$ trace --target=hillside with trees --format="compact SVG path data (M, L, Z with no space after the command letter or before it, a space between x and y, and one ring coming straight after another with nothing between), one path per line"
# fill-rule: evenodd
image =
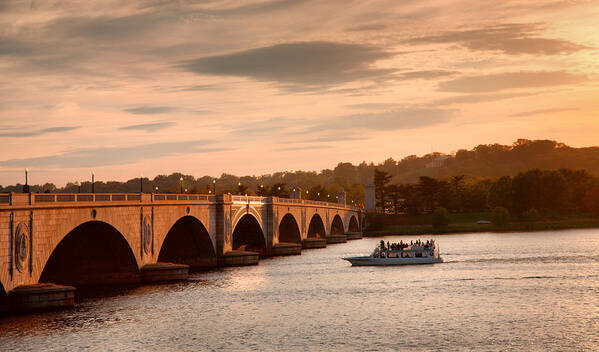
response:
M271 195L288 196L292 189L297 187L301 188L305 198L328 201L335 201L336 197L342 189L347 193L348 202L362 203L364 198L364 185L368 179L374 177L375 169L386 173L389 184L395 185L386 191L392 202L398 203L399 198L405 198L409 202L414 199L410 195L414 190L409 185L433 183L429 179L449 183L454 189L463 185L476 185L468 191L473 194L468 203L462 203L461 207L471 209L477 208L482 199L477 200L477 195L482 194L481 188L489 188L494 179L504 176L514 176L521 172L533 169L548 170L568 169L573 170L585 170L589 176L599 175L599 147L574 148L558 142L549 140L532 140L520 139L511 145L490 144L478 146L470 150L459 150L454 154L433 153L422 156L410 155L398 161L390 158L379 164L363 162L357 165L350 163L342 162L332 169L324 169L319 172L313 171L278 172L272 174L257 176L239 176L224 174L216 179L216 192L221 193ZM196 177L179 173L168 175L159 175L152 179L144 178L142 184L143 192L196 193L208 193L214 191L214 178L208 176ZM131 193L140 191L140 179L136 178L123 182L98 179L95 183L95 192L122 192ZM32 192L91 192L91 184L89 180L79 183L74 180L63 187L57 187L51 183L30 186ZM19 192L23 189L21 184L0 188L0 192ZM422 201L426 207L431 207L433 200L428 194ZM448 193L437 197L451 198Z

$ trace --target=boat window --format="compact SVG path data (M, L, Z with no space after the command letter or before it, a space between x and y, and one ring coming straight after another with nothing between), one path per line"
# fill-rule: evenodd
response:
M379 252L377 252L379 251L375 252L373 256L374 258L378 258L379 256Z
M415 255L415 257L423 257L425 256L423 252L416 252Z
M388 256L388 258L398 258L398 254L395 252L390 252Z
M402 258L411 258L412 256L410 252L402 252Z

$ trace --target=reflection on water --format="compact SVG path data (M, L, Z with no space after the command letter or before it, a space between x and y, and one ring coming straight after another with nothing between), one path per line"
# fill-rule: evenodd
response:
M174 350L318 350L329 349L352 350L432 350L539 351L556 350L589 351L599 350L599 230L574 230L557 232L449 235L436 237L446 262L442 264L398 267L352 267L340 257L368 254L380 239L366 239L305 252L300 256L262 260L259 266L222 269L195 274L186 283L120 288L83 295L75 309L0 319L0 350ZM408 236L387 239L393 241L416 239Z

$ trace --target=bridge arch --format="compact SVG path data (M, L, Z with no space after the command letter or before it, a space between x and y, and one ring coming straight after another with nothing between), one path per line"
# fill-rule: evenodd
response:
M301 244L301 234L297 222L295 218L291 213L287 213L282 219L279 225L279 242L296 243Z
M330 235L333 236L344 235L345 231L344 230L344 226L343 222L341 218L338 214L336 214L333 219L332 223L331 224Z
M216 251L212 240L209 233L206 228L200 220L193 216L183 216L172 225L164 239L161 246L158 257L158 262L170 262L190 265L191 270L197 270L216 266L217 262Z
M237 222L231 236L232 238L232 250L246 250L260 253L262 255L266 255L266 238L258 220L252 213L245 213Z
M349 222L348 228L348 232L360 232L360 227L357 219L355 215L352 215Z
M50 283L79 286L132 283L139 282L140 278L139 270L134 253L124 236L115 228L109 224L101 221L88 221L74 228L62 239L54 249L45 264L39 280L40 283Z
M310 221L307 236L309 238L325 238L326 234L326 231L324 223L321 217L321 216L317 213L312 216L312 217Z
M8 309L8 295L1 281L0 282L0 315L3 311Z

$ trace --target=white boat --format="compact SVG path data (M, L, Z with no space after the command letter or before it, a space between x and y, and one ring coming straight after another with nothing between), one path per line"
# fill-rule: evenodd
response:
M401 265L424 264L442 263L443 261L439 254L439 248L433 243L429 245L405 245L400 248L402 249L390 249L380 245L377 246L370 256L347 257L342 259L349 261L354 266L378 266Z

